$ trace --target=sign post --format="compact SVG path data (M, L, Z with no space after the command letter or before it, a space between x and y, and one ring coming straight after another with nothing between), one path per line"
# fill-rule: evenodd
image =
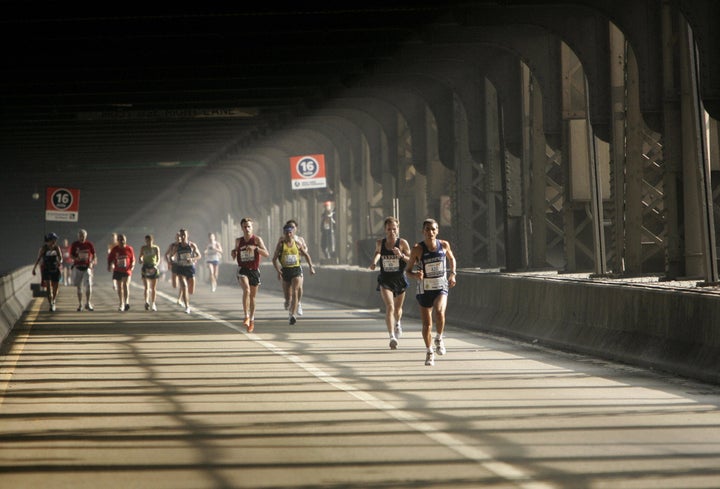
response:
M79 190L60 187L48 187L46 190L46 204L45 221L77 222L79 215Z
M291 185L293 190L297 190L319 188L326 188L326 178L324 154L315 154L313 155L307 155L290 157L290 163Z

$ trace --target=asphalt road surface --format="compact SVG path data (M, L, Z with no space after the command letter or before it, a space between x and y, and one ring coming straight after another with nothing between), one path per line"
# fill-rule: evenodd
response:
M426 367L418 320L406 318L399 349L390 351L382 313L377 310L360 310L304 299L304 315L291 327L280 295L260 287L255 333L248 334L242 326L241 289L223 285L214 293L200 283L189 316L176 303L175 291L163 283L157 312L143 310L140 289L132 289L132 309L120 313L111 287L105 279L95 285L95 312L76 312L75 288L61 286L57 312L50 313L44 300L36 298L2 350L0 377L0 488L66 488L79 489L148 488L189 489L242 488L501 488L546 489L720 488L720 388L642 370L459 329L449 323L446 333L447 354Z

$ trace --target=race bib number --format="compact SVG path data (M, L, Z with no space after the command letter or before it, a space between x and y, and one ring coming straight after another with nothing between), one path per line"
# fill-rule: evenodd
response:
M117 266L124 269L127 268L128 262L128 258L125 256L118 256L117 261Z
M396 272L400 270L400 262L399 258L394 256L392 257L382 257L383 263L383 270L387 272Z
M427 278L423 279L423 286L425 290L441 290L445 288L445 277L437 277L435 278Z
M90 261L89 260L89 251L85 250L82 250L78 251L78 260L84 262Z
M242 262L249 262L254 260L254 252L247 249L244 249L240 251L240 258Z
M426 263L424 269L425 267L425 276L435 276L444 275L444 264L441 260L436 262Z
M190 252L184 252L179 254L179 261L181 264L188 265L192 264L192 253Z
M284 264L286 267L295 266L298 264L298 256L296 255L286 255L284 258Z

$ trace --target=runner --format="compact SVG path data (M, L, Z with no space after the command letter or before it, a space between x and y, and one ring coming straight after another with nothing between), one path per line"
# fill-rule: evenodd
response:
M405 272L405 268L410 254L410 248L407 241L399 237L399 221L393 217L387 217L384 222L384 226L386 237L377 240L375 252L369 268L375 271L378 261L380 265L380 270L377 289L380 293L385 305L385 320L390 339L389 345L391 349L397 349L398 341L402 334L401 321L406 290L409 285Z
M205 249L205 254L206 262L210 275L211 291L216 292L219 270L219 266L223 251L221 244L216 239L216 235L213 233L209 233L209 242Z
M437 333L435 339L435 353L443 356L446 352L443 337L445 326L445 313L449 288L456 286L456 260L448 241L436 239L440 228L434 219L426 219L423 223L423 230L424 240L416 244L411 251L406 270L407 275L418 280L418 288L417 299L421 309L422 327L422 333L426 348L426 358L425 365L434 366L434 353L432 345L432 324L434 316ZM418 270L414 271L417 264Z
M178 290L177 305L183 305L182 298L182 289L178 289L178 278L176 256L176 252L177 246L180 240L180 233L178 232L175 236L175 240L168 247L165 253L165 260L171 275L171 284L173 288Z
M310 273L315 275L315 270L309 255L305 249L299 244L294 235L295 227L291 225L286 225L283 229L283 238L278 243L275 250L273 258L273 264L278 273L278 279L283 282L283 287L287 286L289 293L289 324L293 326L298 321L296 316L300 298L302 294L303 276L300 256L304 256L309 266Z
M236 240L236 247L232 251L232 257L237 260L239 266L237 276L239 284L243 291L243 309L245 316L243 324L249 333L254 330L255 312L255 299L260 283L260 276L259 267L261 256L269 258L269 253L261 237L253 234L253 219L246 217L241 220L241 225L244 235Z
M78 305L77 310L79 312L83 310L83 290L85 295L85 309L89 311L95 310L91 302L93 281L94 268L97 263L97 257L93 243L87 240L87 231L81 228L78 233L78 240L72 243L70 253L74 261L73 268L72 282L77 288Z
M196 270L195 265L202 255L197 245L193 242L189 241L187 229L179 229L179 241L175 247L174 260L177 265L177 273L180 290L180 297L185 308L186 314L191 314L190 297L194 292L195 288L195 276Z
M45 238L44 243L39 250L37 258L32 270L32 275L36 276L36 267L40 264L42 284L47 288L48 295L49 311L56 312L56 301L61 274L62 252L57 243L59 237L54 233L49 233Z
M126 311L130 310L129 297L130 288L129 284L131 275L133 271L135 263L135 258L134 249L126 243L126 236L118 233L117 238L118 244L110 252L107 257L108 267L108 271L112 273L113 282L117 284L117 289L119 301L119 311Z
M296 220L290 219L284 225L293 227L293 234L299 248L303 249L306 253L308 249L305 239L298 235L297 234L298 226ZM283 281L282 286L284 297L284 306L285 310L288 310L290 305L290 283ZM297 316L302 316L303 312L301 300L302 298L302 289L299 293L297 311ZM284 240L283 235L278 239L278 244Z
M156 302L157 285L160 275L159 269L160 257L160 248L154 243L154 239L152 235L145 235L145 243L140 250L140 257L142 261L141 273L144 284L144 290L145 310L157 311Z
M64 237L63 242L60 248L62 252L62 277L63 285L67 286L71 285L71 279L72 271L73 259L70 253L70 244L68 239Z

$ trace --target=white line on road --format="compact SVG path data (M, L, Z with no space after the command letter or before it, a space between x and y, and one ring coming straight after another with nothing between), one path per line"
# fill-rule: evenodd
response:
M199 309L195 309L194 314L243 334L268 350L295 364L299 367L326 383L349 394L376 409L385 413L409 427L462 456L479 464L486 470L506 480L515 484L521 489L555 489L553 485L543 482L535 481L521 469L511 464L494 460L492 456L486 452L465 442L451 434L442 431L423 421L415 414L397 407L349 384L334 377L320 368L285 350L253 333L248 333L241 327L235 325L228 321L218 318ZM159 291L159 295L173 302L177 300Z

